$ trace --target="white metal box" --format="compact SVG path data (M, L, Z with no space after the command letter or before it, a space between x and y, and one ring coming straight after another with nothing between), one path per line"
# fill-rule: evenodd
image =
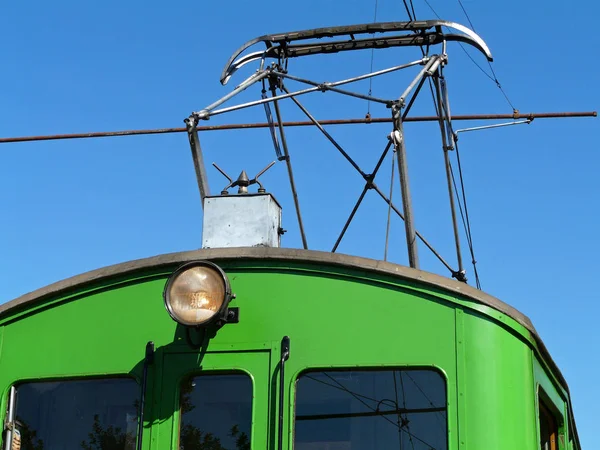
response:
M272 195L262 194L251 194L229 195L206 197L204 201L204 207L202 241L202 248L253 247L280 247L281 207Z

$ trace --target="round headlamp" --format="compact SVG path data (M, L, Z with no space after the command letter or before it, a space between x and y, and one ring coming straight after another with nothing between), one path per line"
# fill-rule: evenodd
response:
M163 294L166 308L172 318L180 324L188 326L201 326L220 319L224 319L227 312L227 306L231 298L230 288L228 278L221 268L210 262L200 261L187 264L176 270L168 280Z

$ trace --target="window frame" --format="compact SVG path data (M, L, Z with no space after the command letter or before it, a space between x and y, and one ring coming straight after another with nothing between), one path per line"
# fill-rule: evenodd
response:
M301 369L294 374L289 387L292 391L290 398L290 402L287 410L290 414L289 425L291 429L289 445L289 450L294 450L295 446L296 428L297 385L300 378L307 373L322 372L349 372L353 371L364 372L369 372L396 371L403 372L426 371L434 372L438 374L443 382L444 390L444 397L446 437L446 446L443 450L450 450L450 414L448 377L444 370L437 366L405 365L360 365L320 366L308 366Z
M163 418L153 425L153 433L156 432L156 446L176 449L179 444L179 435L181 423L180 404L181 384L186 377L202 374L233 373L243 373L251 378L253 399L252 408L252 428L251 445L255 448L266 448L271 442L271 423L262 417L269 417L270 409L271 378L273 369L272 346L271 341L259 344L253 343L241 348L232 349L231 344L221 345L215 344L210 351L200 355L196 351L184 350L176 348L165 351L159 361L160 368L159 381L163 388L160 398L155 399L155 408L157 416Z
M250 423L250 444L252 444L252 438L254 430L255 398L255 378L252 373L244 369L240 368L229 369L203 370L199 368L184 374L178 379L175 393L177 401L176 414L173 423L173 440L176 444L176 448L180 450L182 422L181 402L182 386L185 381L195 377L221 375L245 375L251 381L251 400Z
M538 386L536 415L537 441L537 445L541 450L542 428L542 416L551 429L550 436L551 440L549 450L565 450L565 445L564 441L565 433L565 423L564 416L559 409L554 403L551 398L541 386Z
M141 400L141 385L140 378L134 374L130 373L115 373L111 374L103 374L54 376L41 378L35 378L31 377L21 378L11 381L3 394L3 409L2 414L4 426L3 427L5 431L0 438L1 450L6 450L8 441L13 439L13 434L9 427L8 419L11 413L11 407L14 408L15 417L11 423L16 422L16 410L17 406L16 399L18 395L18 387L24 384L45 383L52 383L59 382L63 383L70 382L102 380L115 380L113 379L133 380L139 389L137 400ZM140 411L138 407L136 417L136 423L135 442L136 448L139 437L137 427L140 417ZM11 393L14 387L15 393L14 404L11 405Z

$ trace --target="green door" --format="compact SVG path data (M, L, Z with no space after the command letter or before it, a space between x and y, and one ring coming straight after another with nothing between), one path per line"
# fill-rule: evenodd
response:
M154 389L155 402L154 406L155 418L152 435L152 448L183 450L244 450L268 448L269 386L270 350L250 350L246 351L229 351L207 352L201 357L196 353L164 353L162 360L162 378L159 382L161 393Z

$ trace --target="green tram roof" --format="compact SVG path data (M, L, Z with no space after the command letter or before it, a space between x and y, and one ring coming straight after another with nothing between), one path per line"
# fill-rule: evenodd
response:
M494 309L513 319L530 332L538 347L541 355L570 397L569 389L565 379L529 318L511 306L496 298L464 283L435 274L388 262L343 254L310 250L282 248L252 247L230 248L206 249L172 253L120 263L91 271L60 281L26 294L4 304L0 305L0 319L16 309L21 309L42 299L57 296L89 283L95 283L110 278L163 267L170 267L196 260L226 260L230 261L243 260L285 261L334 266L364 271L398 278L443 290ZM568 404L572 424L574 421L570 398Z

